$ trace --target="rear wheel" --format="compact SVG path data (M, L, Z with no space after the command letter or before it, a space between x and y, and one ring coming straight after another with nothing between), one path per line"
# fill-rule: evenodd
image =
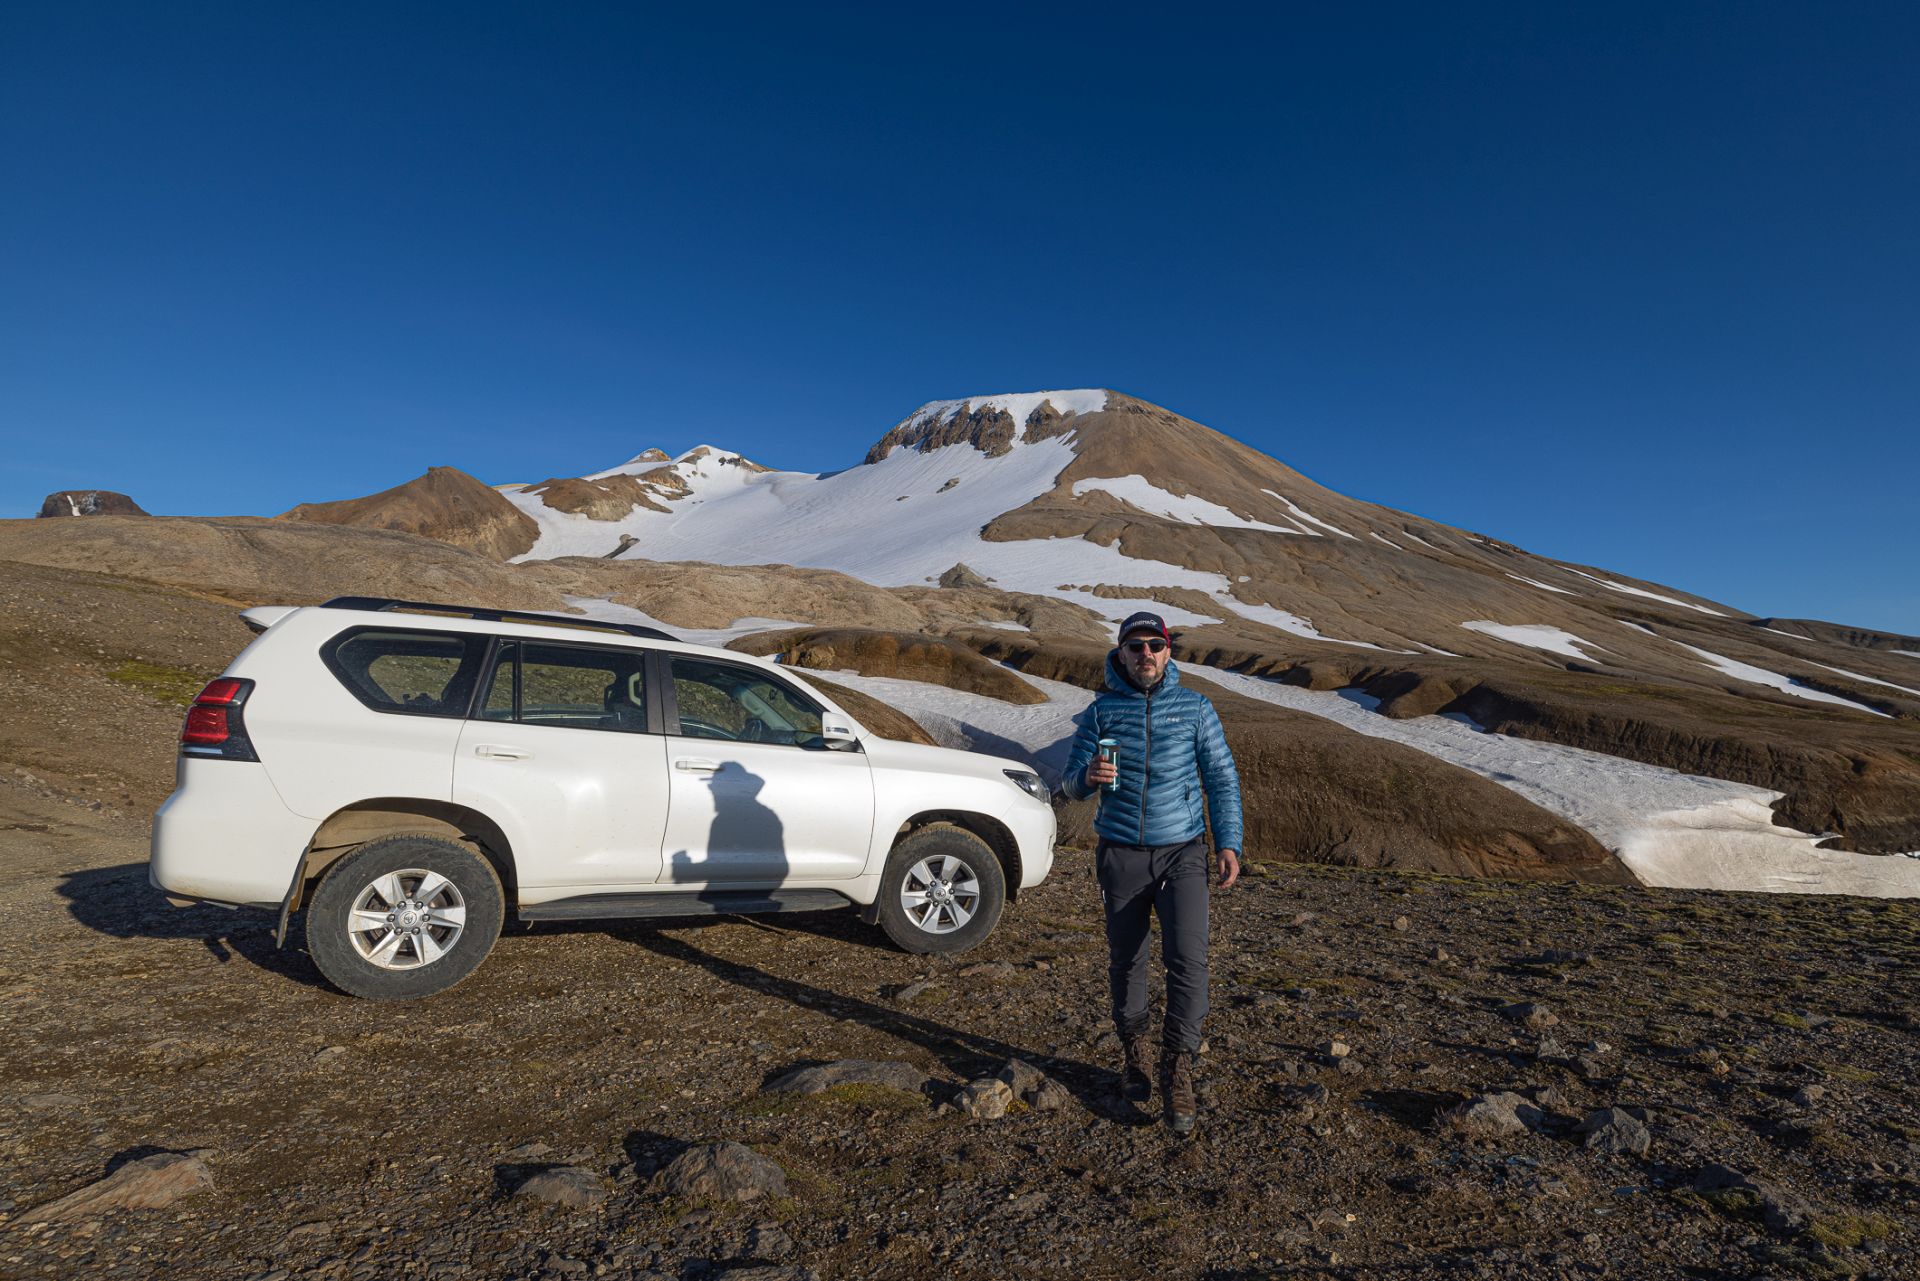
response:
M915 831L895 845L882 873L877 920L890 939L908 953L961 953L981 943L996 925L1005 903L1005 878L997 856L981 838L951 824L933 824Z
M327 980L351 995L378 1000L418 999L451 988L474 970L489 953L504 920L504 894L497 874L487 859L453 842L426 836L398 836L371 842L327 869L305 912L308 951Z

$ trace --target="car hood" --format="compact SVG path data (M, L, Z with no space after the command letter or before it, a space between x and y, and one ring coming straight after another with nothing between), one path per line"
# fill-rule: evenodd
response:
M862 736L862 745L874 767L971 777L1003 782L1006 768L1038 773L1031 765L1023 761L969 751L918 744L876 737L870 731Z

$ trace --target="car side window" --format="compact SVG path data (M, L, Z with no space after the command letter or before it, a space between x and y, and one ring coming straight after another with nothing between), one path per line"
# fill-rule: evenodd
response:
M676 656L671 663L679 733L684 737L767 743L817 749L826 746L821 735L821 708L780 682L751 668Z
M358 628L338 636L321 648L322 660L333 674L363 705L380 712L463 718L485 653L487 637L472 634L371 628Z
M526 641L502 642L478 717L526 724L632 733L647 732L645 654L637 650L613 650Z

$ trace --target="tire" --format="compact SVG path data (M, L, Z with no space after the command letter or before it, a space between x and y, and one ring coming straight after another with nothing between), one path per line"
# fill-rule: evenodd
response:
M932 824L915 831L896 844L888 858L881 879L876 920L887 935L901 949L914 954L955 954L972 949L987 938L1000 918L1006 899L1004 872L994 851L979 837L951 824Z
M390 837L367 843L329 868L306 907L305 926L308 952L323 975L344 993L371 1000L410 1000L434 995L456 985L482 963L499 935L504 917L504 891L492 864L471 850L443 839L419 835ZM423 925L409 920L420 901L428 906ZM424 901L415 898L423 888L431 891ZM458 907L462 917L453 921L451 909Z

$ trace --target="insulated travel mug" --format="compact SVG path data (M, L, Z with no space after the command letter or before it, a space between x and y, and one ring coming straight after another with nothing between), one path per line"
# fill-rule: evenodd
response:
M1098 755L1101 760L1113 762L1117 765L1118 747L1117 740L1109 738L1099 739L1097 745ZM1118 781L1117 777L1112 781L1103 784L1103 790L1111 792L1117 789Z

